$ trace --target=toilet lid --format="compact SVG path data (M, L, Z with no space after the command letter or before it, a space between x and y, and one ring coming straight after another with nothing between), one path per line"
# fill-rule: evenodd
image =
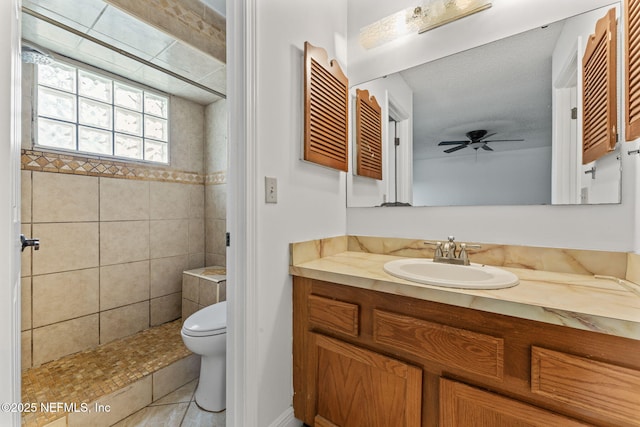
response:
M208 306L196 312L187 318L183 325L183 331L186 335L197 336L203 336L220 334L226 332L227 306L227 302L224 301L219 303Z

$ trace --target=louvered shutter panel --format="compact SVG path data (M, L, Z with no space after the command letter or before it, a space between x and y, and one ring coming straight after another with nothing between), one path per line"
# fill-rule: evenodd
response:
M348 171L348 80L335 60L329 61L325 50L305 42L305 121L304 144L304 159L311 162L343 171Z
M369 97L369 91L357 89L356 92L356 140L357 162L357 175L364 176L380 180L382 180L382 126L381 109L374 96Z
M627 56L626 61L626 141L636 140L640 135L640 1L636 0L625 0L626 21L626 46L625 51Z
M617 109L616 88L616 50L617 42L615 9L611 9L607 14L596 23L596 31L589 38L583 61L583 165L596 160L615 148L617 131L616 126Z

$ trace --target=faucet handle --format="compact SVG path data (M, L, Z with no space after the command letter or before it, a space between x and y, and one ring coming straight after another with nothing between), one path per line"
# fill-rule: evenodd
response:
M425 241L424 244L431 245L435 246L435 250L434 257L441 257L443 256L442 247L442 242L439 241L435 242Z
M470 265L470 262L468 256L467 248L477 249L482 247L480 246L482 245L461 243L460 246L460 250L458 258L462 260L464 265Z

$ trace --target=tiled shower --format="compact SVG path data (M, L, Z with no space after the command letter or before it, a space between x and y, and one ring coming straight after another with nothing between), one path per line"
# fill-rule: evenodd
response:
M43 152L31 146L30 104L33 69L25 64L23 68L23 104L24 110L22 170L22 221L24 235L40 238L40 251L24 250L22 264L22 365L24 369L133 334L137 332L182 317L182 271L209 265L225 266L226 194L226 103L223 99L207 106L173 96L171 100L170 167L161 167L73 155Z

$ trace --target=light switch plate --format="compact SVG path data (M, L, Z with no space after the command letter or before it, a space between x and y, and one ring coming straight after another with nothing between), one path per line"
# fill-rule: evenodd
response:
M265 177L265 203L277 203L277 179L274 177Z

